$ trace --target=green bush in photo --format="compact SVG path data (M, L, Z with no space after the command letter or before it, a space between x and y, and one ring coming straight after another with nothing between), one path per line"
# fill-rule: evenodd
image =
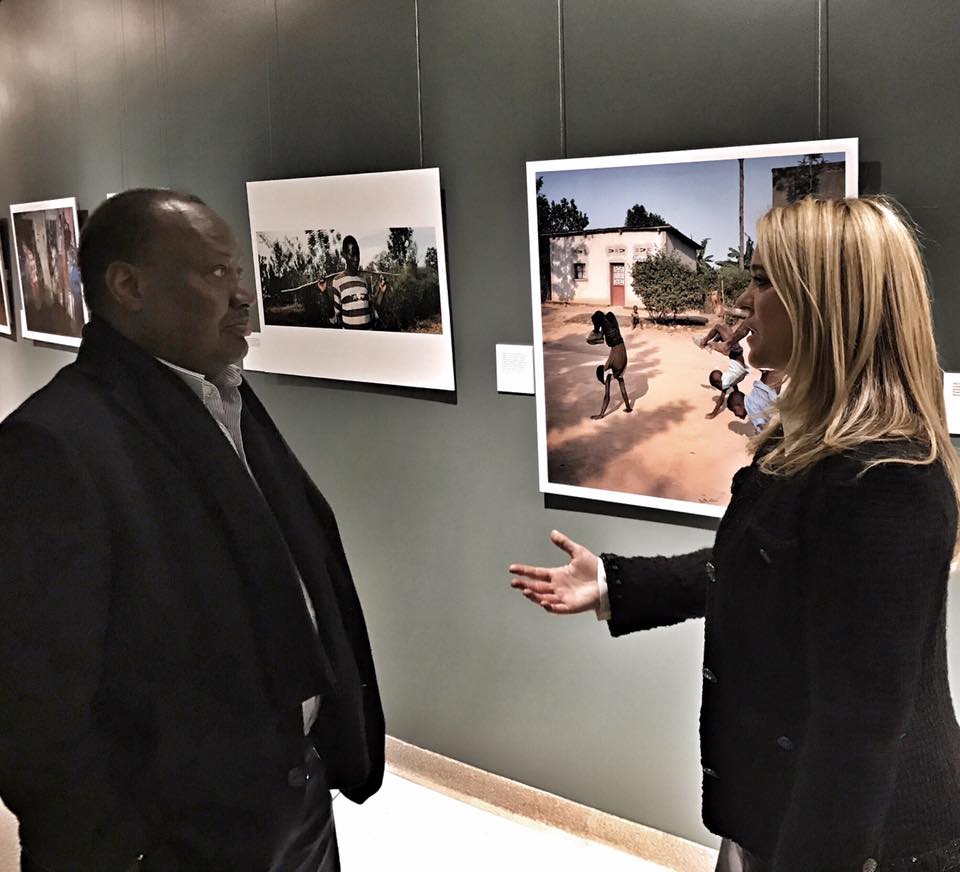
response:
M657 321L662 321L669 316L676 317L679 313L692 310L701 311L705 302L707 276L692 271L683 265L675 255L662 252L658 252L645 259L634 263L631 271L634 291L642 300L644 305Z

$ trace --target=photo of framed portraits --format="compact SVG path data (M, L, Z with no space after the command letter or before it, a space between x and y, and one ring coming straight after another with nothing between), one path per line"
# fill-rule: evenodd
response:
M749 462L749 441L773 414L784 374L750 369L735 299L749 284L757 220L772 207L805 197L830 198L858 195L858 140L838 139L527 163L527 179L540 490L544 492L718 517L723 514L733 473Z
M439 170L429 169L247 183L260 331L250 338L250 350L244 364L247 369L312 377L443 390L455 389Z
M11 205L12 244L19 278L21 331L24 338L72 346L79 346L83 326L88 317L83 298L78 259L78 220L75 197Z

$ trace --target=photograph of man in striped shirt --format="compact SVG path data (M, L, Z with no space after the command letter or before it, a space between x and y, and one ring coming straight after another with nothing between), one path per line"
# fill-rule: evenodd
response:
M377 308L381 303L389 287L383 274L378 275L376 292L372 291L366 278L361 274L359 245L354 236L348 235L343 239L342 252L347 267L328 283L332 284L333 312L331 325L348 329L373 329L377 319ZM328 285L327 279L322 279L317 283L321 292L326 292Z

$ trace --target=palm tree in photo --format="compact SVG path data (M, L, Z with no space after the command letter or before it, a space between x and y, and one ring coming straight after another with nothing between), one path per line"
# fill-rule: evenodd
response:
M739 170L739 268L744 270L744 158L738 158Z

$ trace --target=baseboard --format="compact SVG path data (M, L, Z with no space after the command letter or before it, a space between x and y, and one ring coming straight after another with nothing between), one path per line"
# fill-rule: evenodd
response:
M386 754L388 768L397 775L496 813L560 829L576 836L602 843L678 872L714 872L717 854L715 850L685 839L597 810L424 749L392 737L387 737Z

